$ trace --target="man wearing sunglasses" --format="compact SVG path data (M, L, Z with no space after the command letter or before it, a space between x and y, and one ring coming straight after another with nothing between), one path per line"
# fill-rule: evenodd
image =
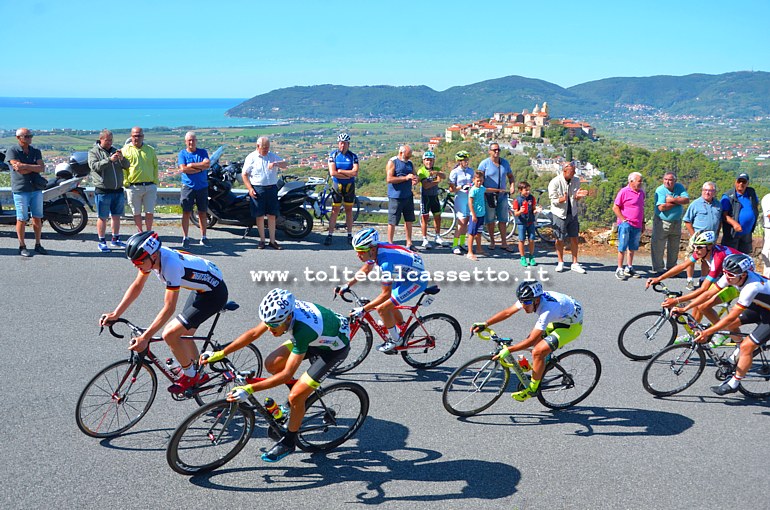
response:
M151 324L141 335L132 339L129 349L138 352L145 350L151 338L165 325L162 336L181 366L181 370L175 383L167 389L173 394L181 393L197 384L205 383L210 377L195 366L198 359L198 351L194 341L180 339L184 336L193 335L200 325L223 308L228 298L228 291L219 268L208 260L162 246L162 242L153 230L132 235L126 242L126 256L138 270L136 277L113 312L102 314L100 325L110 324L119 318L141 294L149 275L152 271L166 287L163 307ZM172 320L178 302L179 292L182 288L192 290L182 311Z
M518 401L524 401L536 394L545 369L547 356L577 338L582 331L583 313L580 303L568 295L553 291L545 292L540 282L524 280L520 283L516 292L517 301L511 306L499 312L482 323L473 323L470 333L475 334L510 317L521 310L529 314L534 312L538 316L537 321L527 338L509 347L493 358L506 357L510 352L532 349L532 378L529 386L512 394L512 398Z
M12 147L7 151L6 158L11 169L11 184L14 203L16 210L16 232L19 243L19 254L23 257L31 257L32 253L27 249L25 241L25 232L27 221L31 214L35 241L34 252L43 255L48 254L41 244L43 209L43 192L34 186L34 178L44 172L45 168L40 150L34 148L31 144L33 136L28 128L20 128L15 132L19 144Z
M291 388L288 400L290 411L286 435L261 457L265 462L276 462L296 450L295 440L305 413L305 403L309 395L318 388L323 380L346 358L349 351L350 331L348 319L326 308L311 302L296 300L293 294L286 290L277 288L272 290L264 297L259 306L260 323L240 336L221 351L203 353L201 363L215 362L255 341L268 331L276 338L288 333L290 338L270 354L265 361L265 367L272 375L262 381L233 388L227 397L227 401L247 401L252 393L276 387L289 382L295 375L302 361L307 358L312 365Z

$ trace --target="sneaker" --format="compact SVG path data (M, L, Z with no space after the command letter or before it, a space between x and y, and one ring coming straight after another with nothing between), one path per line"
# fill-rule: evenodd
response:
M294 444L289 444L282 439L282 440L278 442L266 453L262 454L261 459L266 462L277 462L279 461L288 455L294 452L296 448Z
M527 267L528 265L528 259L525 257L521 257L520 260L520 265L524 267Z
M174 384L168 387L168 391L171 393L181 393L199 384L207 382L210 378L209 374L205 373L198 373L195 377L190 377L182 373Z
M691 338L689 334L684 334L677 337L676 338L673 343L675 344L679 344L690 343L692 339Z
M110 252L111 250L107 243L105 242L99 242L97 246L98 246L98 250L101 252Z
M126 248L127 245L119 239L113 239L113 240L109 242L109 247L117 249Z
M530 398L535 395L536 391L531 389L531 387L528 387L522 390L512 393L511 396L514 400L520 401L524 401Z
M624 270L624 275L627 277L640 278L640 277L631 266L626 266Z
M444 242L440 235L436 234L434 238L434 242L438 247L442 247L444 246Z
M39 254L43 255L47 255L48 253L46 249L41 245L40 244L36 244L34 248L34 251Z
M391 340L389 340L378 347L378 351L388 354L395 354L395 349L401 345L401 342L397 343Z
M421 243L421 248L426 249L430 249L433 247L428 239L429 238L424 238L422 244Z
M326 246L328 246L332 244L332 235L330 234L328 234L323 243Z
M691 291L695 290L694 280L688 280L685 288L687 289L685 290Z
M211 248L212 246L208 239L206 237L202 237L199 242L199 245L207 248Z
M182 241L182 248L187 249L190 247L190 242L189 238L184 238Z
M456 255L462 255L463 253L462 249L458 246L453 249L452 253Z
M537 263L534 257L529 257L529 266L537 266Z
M621 268L617 268L615 274L616 278L620 280L626 280L626 276L624 270Z
M570 268L572 269L570 270L581 274L586 274L587 271L578 263L572 263Z
M725 382L717 386L713 386L709 389L716 394L721 396L737 392L739 388L733 388L727 383L729 382Z
M558 262L555 268L556 273L557 272L561 272L564 270L564 266L563 262Z
M32 257L32 253L25 247L21 247L20 246L19 251L20 256L25 257L27 258Z

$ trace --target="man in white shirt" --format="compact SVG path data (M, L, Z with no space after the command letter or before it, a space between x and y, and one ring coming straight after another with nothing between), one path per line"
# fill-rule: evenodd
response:
M265 246L264 223L264 217L267 216L269 236L269 247L278 250L282 249L275 240L276 217L279 212L277 181L279 169L287 168L288 163L270 150L270 140L264 136L257 139L257 150L249 154L246 158L242 172L243 181L252 200L251 206L260 237L258 248L262 250Z

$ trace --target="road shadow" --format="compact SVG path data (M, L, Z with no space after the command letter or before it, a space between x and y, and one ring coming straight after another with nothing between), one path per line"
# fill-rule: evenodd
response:
M99 441L100 445L106 448L123 451L143 451L147 452L156 451L165 451L168 444L174 431L174 428L158 428L154 429L139 430L127 432L115 437L105 438Z
M436 386L434 389L439 392L443 390L443 385L454 370L454 368L448 367L437 367L429 370L422 370L414 369L399 373L361 372L356 372L355 369L351 372L332 376L330 378L361 383L381 383L404 382L440 382L442 386Z

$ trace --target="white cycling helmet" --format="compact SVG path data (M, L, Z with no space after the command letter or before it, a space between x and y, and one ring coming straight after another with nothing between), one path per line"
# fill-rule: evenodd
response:
M351 139L349 134L344 132L342 133L340 133L337 138L337 142L349 142L350 140Z
M703 231L696 234L692 241L692 245L706 245L715 244L716 240L716 234L712 231Z
M283 289L274 288L264 297L259 306L259 316L262 321L266 323L282 323L294 310L295 302L295 298L291 292Z
M379 241L379 234L377 230L373 228L366 228L355 234L352 240L352 245L355 250L361 252L368 251L371 247L376 246Z

